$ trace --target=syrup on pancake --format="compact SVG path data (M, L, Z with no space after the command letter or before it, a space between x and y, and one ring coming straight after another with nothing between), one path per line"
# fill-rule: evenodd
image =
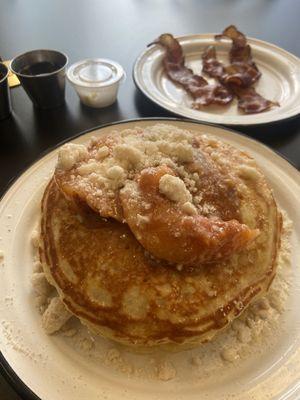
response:
M165 260L171 263L183 266L200 266L206 263L211 263L221 260L246 247L259 234L259 230L251 230L244 224L240 224L237 220L223 221L217 217L210 218L199 215L195 206L190 202L191 198L184 185L179 185L182 180L174 176L173 170L165 166L154 167L142 170L138 177L137 181L125 186L120 195L125 221L144 248L157 258Z

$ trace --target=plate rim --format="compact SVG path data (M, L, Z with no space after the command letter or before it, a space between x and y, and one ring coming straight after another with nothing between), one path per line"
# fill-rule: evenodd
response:
M300 186L300 172L293 163L277 151L262 143L260 141L234 129L215 124L186 118L162 117L148 117L146 118L135 118L112 122L100 125L80 132L70 137L65 139L43 151L36 159L27 165L18 173L8 181L8 182L0 192L0 204L5 196L17 181L21 178L24 173L49 154L57 149L65 143L70 142L86 134L106 127L131 123L141 121L180 122L198 125L210 126L222 130L228 131L233 134L242 136L251 142L254 142L268 151L273 153L276 157L281 159L296 175ZM0 372L1 374L11 387L14 390L25 400L42 400L37 394L33 392L13 369L8 362L0 349Z
M139 81L137 69L142 59L148 51L158 46L157 44L151 44L136 57L132 69L132 79L137 89L146 97L151 101L158 106L174 115L179 116L203 123L213 124L219 126L227 126L232 127L245 126L243 127L252 126L263 126L290 120L295 118L300 115L300 104L297 111L291 115L284 117L284 115L278 118L269 121L249 122L213 122L202 119L196 119L183 113L178 113L173 109L167 105L163 105L157 100L150 93L143 89ZM251 37L247 37L250 43L271 47L274 50L295 60L294 61L299 63L299 69L300 67L300 57L272 43L259 39ZM212 39L217 33L205 33L195 34L177 35L173 36L177 39L184 40L193 38L196 39Z

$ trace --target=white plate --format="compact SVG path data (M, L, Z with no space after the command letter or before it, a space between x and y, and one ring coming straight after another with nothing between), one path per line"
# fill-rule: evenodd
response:
M299 312L300 296L299 286L300 278L299 262L300 214L299 200L300 196L300 174L290 164L266 147L255 141L227 130L212 126L177 120L165 119L170 124L214 135L250 153L260 165L274 189L276 197L280 204L294 221L292 266L293 270L293 282L289 299L289 307L284 316L284 329L278 333L275 349L258 354L247 364L237 365L231 368L225 369L223 379L218 385L216 373L207 381L191 384L188 377L192 370L186 370L186 379L177 379L167 382L155 381L126 377L83 355L69 346L67 338L59 336L46 336L41 327L41 318L34 305L30 280L32 272L32 253L30 243L30 234L38 220L40 198L44 187L52 173L56 160L57 150L52 151L29 168L15 182L6 193L0 203L0 249L4 251L4 261L0 268L0 340L2 354L14 372L10 373L12 380L18 381L17 375L37 396L44 400L94 400L98 399L113 400L125 399L138 400L194 400L199 398L219 400L231 399L234 393L234 400L265 399L300 399L300 316ZM108 131L155 124L160 119L148 119L125 122L103 127L95 131L86 133L74 140L77 144L85 142L93 135L99 135ZM185 351L174 356L180 362L187 356ZM145 355L132 355L141 361L149 357Z
M133 78L138 88L151 100L172 113L197 120L212 123L230 125L253 125L274 122L295 116L300 113L300 59L284 50L272 44L260 40L249 38L248 40L253 52L253 57L262 75L256 86L257 92L268 99L279 102L281 107L275 107L265 112L251 115L246 115L238 112L236 99L229 105L225 107L217 106L211 106L199 111L191 108L192 100L185 90L171 81L164 73L162 63L164 51L159 45L152 46L144 51L137 59L133 71ZM205 48L210 45L215 45L217 49L217 54L220 60L228 64L228 53L231 45L229 41L215 41L214 34L185 35L177 38L183 48L187 65L196 73L201 73L202 66L201 55ZM207 81L213 81L209 77Z

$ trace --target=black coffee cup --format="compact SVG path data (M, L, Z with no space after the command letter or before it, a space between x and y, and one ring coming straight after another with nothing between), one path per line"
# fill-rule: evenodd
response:
M12 60L10 67L11 71L18 77L23 87L35 106L44 109L57 107L63 104L65 99L65 70L68 60L67 56L60 52L53 50L34 50L18 56Z
M7 118L11 113L10 88L9 90L8 80L9 69L8 71L8 69L4 64L0 63L0 120L3 119Z

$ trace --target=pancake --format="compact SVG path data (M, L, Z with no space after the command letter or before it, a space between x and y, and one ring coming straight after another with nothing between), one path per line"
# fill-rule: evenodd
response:
M144 249L127 224L115 218L102 218L89 207L76 207L57 183L57 176L52 179L45 191L42 202L42 211L40 245L40 257L44 271L50 283L56 287L60 297L69 311L77 317L95 333L128 345L148 347L159 345L171 345L178 349L211 340L214 335L242 313L249 304L267 291L276 273L276 257L280 244L281 216L277 209L276 203L263 175L253 160L247 154L208 136L200 136L194 131L193 136L209 163L213 164L222 184L222 190L227 195L213 195L203 189L207 182L197 186L193 193L193 200L201 194L206 202L194 202L195 207L209 218L220 218L226 221L234 219L259 233L252 242L242 249L233 252L225 259L196 266L190 265L184 268L180 265L159 259ZM161 137L173 127L154 127Z

